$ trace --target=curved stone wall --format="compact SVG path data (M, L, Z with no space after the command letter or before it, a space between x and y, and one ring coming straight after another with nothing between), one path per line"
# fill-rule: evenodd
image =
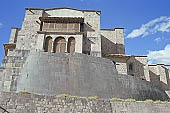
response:
M78 96L97 96L103 98L110 98L114 97L127 98L134 98L138 100L142 100L150 98L151 99L158 99L163 100L168 98L164 91L154 86L150 83L141 80L136 78L123 75L118 75L114 65L111 60L107 59L94 57L86 55L80 54L69 54L55 53L35 52L31 52L27 59L20 77L17 86L17 92L24 91L32 92L47 95L66 94Z

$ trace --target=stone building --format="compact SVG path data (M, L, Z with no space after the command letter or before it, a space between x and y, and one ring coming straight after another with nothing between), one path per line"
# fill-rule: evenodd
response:
M100 11L90 10L80 10L68 8L57 8L49 9L43 10L45 9L26 8L26 12L23 24L22 23L22 28L12 28L9 44L5 44L6 55L10 56L10 55L14 54L12 52L13 49L22 50L30 50L34 49L43 51L48 52L53 52L72 53L72 52L88 54L89 55L101 57L102 54L106 54L110 53L117 54L125 54L124 45L123 28L107 29L100 29Z
M4 44L5 55L0 70L0 91L19 91L26 90L45 94L68 93L75 95L85 96L98 94L100 92L99 96L104 97L118 96L128 98L146 99L147 98L157 99L161 97L151 95L147 97L147 91L150 92L155 89L160 93L162 90L168 92L170 89L170 66L160 65L148 65L147 60L147 56L130 56L125 54L124 35L123 28L105 29L101 29L100 24L100 17L101 11L93 10L82 10L64 7L62 8L42 9L38 8L26 8L25 17L21 28L12 27L9 43ZM121 86L122 90L116 94L113 94L113 89L118 90L118 84L124 84ZM144 91L143 96L139 97L140 94L133 94L137 91L140 90ZM101 81L102 83L101 87L97 87L91 90L90 85L100 85ZM133 91L127 95L121 93L129 89ZM132 80L136 86L140 87L139 89L131 84ZM67 78L67 74L73 79ZM160 87L159 91L155 86ZM141 89L144 85L146 89ZM51 81L50 85L46 82ZM75 69L76 65L79 70ZM152 83L148 85L148 81ZM67 82L69 84L61 84ZM58 89L54 87L58 85ZM72 91L68 89L72 87ZM86 93L83 88L88 91ZM105 91L109 93L105 95ZM109 85L114 82L114 85ZM60 91L58 93L54 90ZM59 88L63 86L63 89ZM44 83L46 83L48 88Z

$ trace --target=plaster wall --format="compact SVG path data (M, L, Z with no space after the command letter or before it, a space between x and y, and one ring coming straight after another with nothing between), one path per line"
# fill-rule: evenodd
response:
M43 15L43 17L79 17L84 18L84 23L85 23L84 27L84 31L96 31L98 32L100 28L100 14L99 12L91 11L92 12L88 11L81 11L69 9L56 9L52 10L46 10Z
M75 39L75 52L78 53L82 53L83 45L83 35L82 34L72 35L62 35L64 34L59 35L55 34L57 35L53 34L49 34L47 35L43 34L39 34L38 38L39 36L39 39L37 41L36 48L41 51L44 51L44 42L46 37L51 37L52 39L52 47L51 52L53 52L53 46L55 39L59 37L63 37L66 41L66 53L67 51L67 46L69 38L74 37Z
M57 10L53 9L55 10L47 10L43 13L43 17L79 17L83 18L84 17L84 13L81 11L74 10L68 9L55 9Z

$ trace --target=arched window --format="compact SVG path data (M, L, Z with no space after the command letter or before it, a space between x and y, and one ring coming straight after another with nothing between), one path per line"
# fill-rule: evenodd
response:
M48 37L45 39L45 43L44 50L46 52L51 52L52 46L52 37Z
M75 51L75 38L74 37L70 37L68 41L68 44L67 49L68 53L74 53Z
M54 42L54 46L53 49L54 53L64 53L66 48L66 42L65 38L61 37L57 37L59 38L56 38Z

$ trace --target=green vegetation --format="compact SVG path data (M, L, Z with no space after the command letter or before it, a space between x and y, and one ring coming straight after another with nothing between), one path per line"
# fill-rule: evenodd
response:
M56 97L69 97L69 95L67 94L58 94L60 95L56 95Z
M136 100L134 99L128 98L130 99L126 99L123 101L128 102L136 102Z
M26 91L22 91L18 93L27 94L32 94L30 92Z
M100 97L96 96L91 96L87 98L91 99L98 99Z
M124 99L116 98L112 98L111 101L124 101Z
M19 93L26 94L30 94L39 95L41 94L31 92L25 91L20 91Z
M148 99L143 102L148 102L153 103L154 101L150 99Z
M156 101L149 99L147 99L143 101L138 101L134 99L130 98L126 99L117 98L113 98L109 100L113 101L128 102L142 102L153 103L157 104L155 103L162 104L170 104L170 101L166 101L156 100ZM99 97L97 96L83 97L76 96L72 96L68 94L59 94L55 96L58 97L63 97L67 98L65 97L70 98L75 98L90 99L99 99ZM18 93L27 94L31 94L40 95L37 93L33 93L26 91L22 91Z

